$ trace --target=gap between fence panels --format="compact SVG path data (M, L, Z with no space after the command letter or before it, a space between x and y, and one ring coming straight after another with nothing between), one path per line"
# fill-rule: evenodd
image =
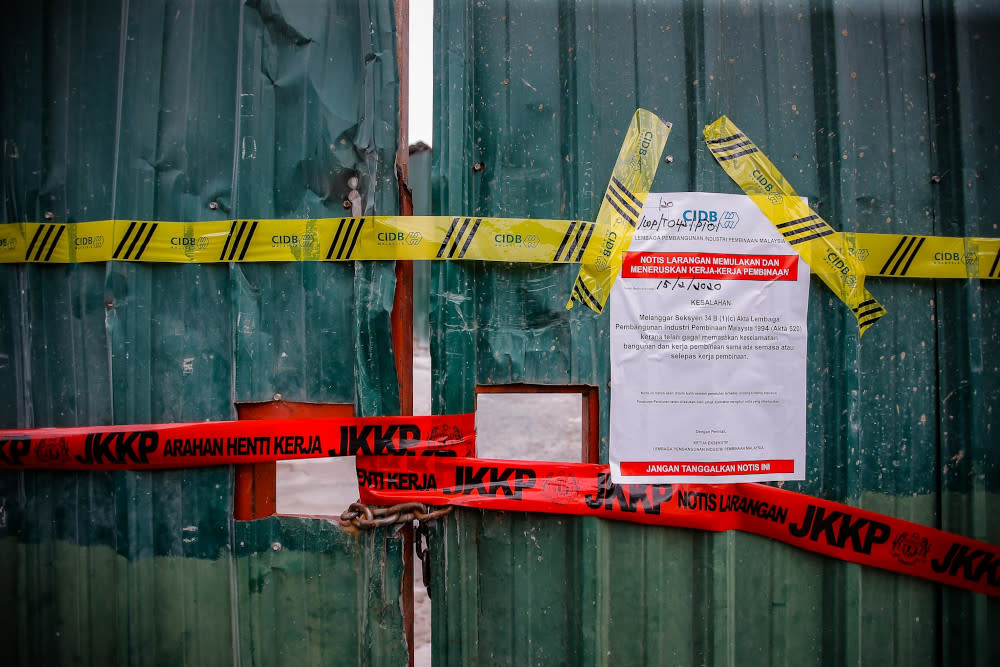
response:
M581 387L504 385L500 387L479 387L477 399L477 426L480 455L507 459L588 461L588 456L596 456L597 414L590 415L597 407L596 387ZM354 457L279 462L276 467L276 512L282 514L337 516L359 497ZM417 566L413 576L414 634L414 664L418 666L430 665L431 602ZM413 412L418 415L431 413L431 360L427 341L417 340L413 347ZM273 411L287 407L255 408L272 418L280 416ZM546 424L543 438L541 429L527 428L531 424ZM344 411L352 407L348 405L325 408ZM239 413L242 419L255 412L244 409ZM410 553L414 563L420 562L415 553Z

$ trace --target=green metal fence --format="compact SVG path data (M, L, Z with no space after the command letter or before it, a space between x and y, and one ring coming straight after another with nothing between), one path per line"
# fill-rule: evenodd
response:
M998 133L991 112L1000 87L991 59L1000 13L969 3L486 2L437 4L435 213L592 219L629 119L639 105L675 124L654 191L737 191L700 144L701 127L725 112L754 138L823 216L845 231L996 236ZM392 4L384 2L106 2L8 6L0 31L2 221L337 216L356 175L366 212L395 212L396 70ZM431 528L434 655L439 664L995 664L1000 662L996 600L821 557L757 537L513 513L457 511ZM150 473L0 473L0 593L9 611L0 636L4 664L400 664L407 659L400 602L403 541L390 530L355 535L324 519L275 517L249 522L233 520L233 471L224 468ZM357 415L393 414L400 406L390 341L391 265L298 263L282 266L109 265L6 266L0 276L0 424L23 427L227 419L240 401L291 400L353 404ZM1000 293L992 282L870 280L889 314L860 342L851 314L817 282L810 290L808 479L789 488L999 543L997 405L1000 398ZM430 278L430 332L438 413L472 411L476 386L529 383L598 387L601 455L607 460L608 318L564 308L576 267L436 263Z
M342 216L350 177L358 176L365 212L396 213L397 73L393 2L89 1L7 4L0 26L0 127L2 135L2 221L171 220ZM0 635L0 663L25 665L130 664L404 664L407 657L400 600L403 542L390 528L356 536L330 520L283 517L244 522L233 520L234 470L223 468L158 472L3 472L0 476L0 589L6 612ZM9 428L233 419L235 402L275 399L352 404L359 415L399 413L399 399L388 328L395 277L390 263L180 266L112 264L0 267L0 423Z
M1000 38L1000 10L970 2L515 2L439 3L436 9L435 213L594 219L630 114L641 105L674 124L653 191L739 192L701 143L701 129L724 112L753 138L812 205L840 231L997 236L999 132L990 106L1000 92L988 46ZM809 554L752 535L638 527L590 519L460 511L432 532L435 664L994 664L1000 661L1000 609L996 600ZM809 308L807 480L786 487L996 543L1000 540L1000 456L996 407L1000 398L1000 287L979 281L870 280L870 288L890 311L861 342L850 312L817 280L812 284ZM601 457L606 461L609 380L607 316L563 309L576 269L465 263L435 266L431 294L431 346L438 413L472 410L476 384L540 383L597 385L601 401ZM524 429L546 429L545 423L523 423Z

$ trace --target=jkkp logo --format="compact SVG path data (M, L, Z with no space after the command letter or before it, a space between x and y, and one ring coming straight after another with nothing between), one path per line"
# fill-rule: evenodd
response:
M911 565L922 561L926 559L930 547L929 542L926 537L921 537L919 533L915 532L903 532L896 537L892 544L891 552L894 557L902 563Z
M521 247L534 248L538 246L540 242L540 237L535 234L524 235L515 233L496 233L493 238L493 242L496 247Z
M558 504L569 504L574 503L580 494L580 486L572 475L565 471L559 471L559 472L548 475L542 484L543 493L554 502Z
M65 438L49 438L38 441L34 446L37 458L46 463L60 463L65 461L68 457L68 447Z

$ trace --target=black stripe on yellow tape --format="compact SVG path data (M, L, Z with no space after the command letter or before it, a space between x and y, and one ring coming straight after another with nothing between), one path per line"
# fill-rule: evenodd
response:
M244 261L259 223L257 220L244 220L239 222L234 221L226 240L219 258L222 261Z
M582 279L578 278L574 286L574 296L575 300L592 309L597 309L601 308L601 304L593 294L589 290Z
M65 230L66 226L64 225L59 225L59 228L55 237L46 254L45 261L49 261L63 234Z
M569 240L573 235L579 224L577 221L571 221L569 226L557 250L553 259L556 262L560 261L560 257Z
M143 239L142 243L137 252L135 257L136 261L142 259L143 255L149 244L158 226L158 223L154 222L151 226L147 235Z
M741 133L737 133L721 139L716 139L709 141L710 149L715 155L717 160L722 161L727 161L757 152L758 148L753 143L747 136ZM736 153L726 154L732 151L745 147L747 146L751 147Z
M899 273L899 275L905 276L916 258L926 240L926 237L921 237L917 242L910 253L906 254L906 261ZM896 269L894 266L894 273Z
M739 138L745 138L745 136L740 133L735 134L720 138L710 139L705 142L710 145L710 146L729 142ZM715 150L713 147L711 150Z
M593 230L595 226L594 223L580 222L572 244L567 253L566 261L580 262L592 236ZM581 240L586 229L586 236Z
M750 148L733 154L723 156L719 156L717 159L724 161L731 160L758 152L759 152L759 149L755 147ZM747 144L739 144L742 145L746 145L751 142L747 142Z
M576 262L582 264L574 295L598 313L603 309L644 205L670 126L648 111L637 110L628 129L596 222L475 217L376 217L296 220L241 219L192 223L108 220L85 223L52 224L26 223L0 225L0 263L41 262L67 263L115 260L178 263L468 259L484 261L529 262Z
M365 218L358 218L350 244L345 255L343 252L343 247L338 257L342 259L348 259L352 258L360 236L365 223ZM346 234L344 243L346 244Z
M776 229L782 230L782 235L786 233L785 229L804 223L820 219L818 215L813 214L808 216L794 220L775 225Z
M630 210L637 211L637 216L644 206L644 202L631 193L613 174L611 178L611 183L635 205L637 209L630 207Z
M471 243L482 223L482 218L477 218L471 230L465 238L465 241L459 254L457 259L464 259Z
M131 236L128 248L120 259L131 259L133 258L133 254L140 239L148 239L150 233L146 231L148 228L152 229L153 225L143 221L139 226L134 235ZM134 258L139 259L138 254Z
M812 271L858 316L859 331L863 334L884 312L868 308L872 312L862 319L861 303L875 300L864 286L866 272L862 264L846 245L843 238L801 199L773 163L724 115L704 129L704 138L717 162L744 191L809 266Z
M637 212L627 204L612 182L607 191L605 198L610 204L619 214L624 219L634 228L638 223L639 213Z
M798 244L807 242L830 235L835 233L833 229L828 227L825 223L821 223L799 231L802 232L809 231L813 229L820 229L822 230L804 237L800 237L788 238L789 243L794 246Z
M335 259L340 260L349 259L354 250L364 222L364 218L341 218L326 256L327 260ZM350 246L348 249L348 243L350 239ZM333 255L336 250L336 256Z
M798 219L775 225L789 243L793 245L810 241L836 233L831 227L816 214L812 214ZM804 236L800 236L809 232L815 232Z
M38 227L25 253L25 261L45 262L50 261L54 251L63 235L66 227L66 224L43 224ZM35 252L34 257L31 256L33 251ZM56 232L53 238L53 232Z
M870 299L863 302L852 309L856 316L860 330L864 330L868 327L872 325L880 318L886 314L886 309L874 299Z
M234 220L227 236L226 235L225 243L219 256L219 261L227 261L228 259L227 255L234 235L238 229L241 236L243 227L238 223L240 222Z
M37 242L43 231L46 227L46 225L42 225L37 228L33 237L25 253L24 260L28 262L31 258L31 254L34 249Z
M132 221L129 226L113 254L113 258L117 260L131 260L140 261L156 230L158 223L154 222L145 222L139 223ZM137 245L139 245L137 253L133 254L136 249ZM126 244L129 244L127 249L125 249Z
M592 237L596 224L592 223L580 223L587 227L587 232L582 244L580 245L579 250L576 256L570 260L577 263L581 262Z
M591 222L571 221L569 226L553 258L553 262L580 262L589 243L596 225Z
M463 222L460 230L456 233L461 218L456 217L453 220L443 241L437 253L437 258L441 259L452 258L457 248L458 242L471 220L471 218L465 218ZM448 248L450 242L452 244L451 249L446 255L445 252Z
M923 239L919 239L911 236L903 236L879 272L880 275L905 275L906 271L910 266L920 247L923 243ZM907 262L900 272L900 269L904 261Z
M579 254L582 265L566 308L571 308L577 301L600 313L603 309L620 269L624 252L628 249L635 229L638 225L643 207L658 166L671 126L649 111L638 108L627 131L597 216L596 224L603 229L597 242L590 246L590 240L593 229L589 229L583 242L584 250Z
M128 228L113 253L112 257L117 260L122 258L122 252L126 244L129 240L133 231L138 223L135 221L130 221Z
M461 218L455 218L450 228L446 237L438 251L438 258L453 259L464 259L466 253L482 222L482 218L478 218L473 224L473 219L467 217L462 222L460 227L458 227L458 222ZM466 234L471 222L472 226L471 230Z
M113 220L75 223L17 223L0 225L0 263L61 263L122 261L202 263L206 262L341 261L380 259L432 260L454 258L491 261L559 263L592 263L598 272L609 273L613 270L614 247L629 224L605 201L612 222L456 217L383 217L300 220L250 220L190 222L124 221ZM802 246L822 234L839 253L851 256L868 276L927 278L1000 278L1000 238L950 237L835 232L812 212L775 225L791 245ZM469 223L456 246L456 240L465 219Z

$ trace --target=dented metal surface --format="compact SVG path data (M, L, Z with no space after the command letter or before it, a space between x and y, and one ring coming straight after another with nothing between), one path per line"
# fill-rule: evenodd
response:
M342 215L356 178L357 202L368 213L396 213L397 86L392 2L123 2L106 0L17 5L6 8L0 31L2 222L91 220L112 217L191 220ZM281 517L246 523L234 521L232 468L153 473L4 472L0 477L0 551L6 564L0 590L10 612L0 636L4 664L304 664L339 661L402 665L407 657L399 599L403 539L385 528L357 538L330 521ZM134 266L112 263L94 266L1 268L0 286L0 423L14 427L234 419L234 401L287 400L354 403L358 414L389 414L400 407L388 325L395 279L391 264L290 266Z
M641 105L674 124L653 191L737 191L700 141L702 128L725 112L755 140L817 211L842 231L1000 236L993 211L1000 191L990 101L1000 93L986 45L1000 37L997 9L972 2L756 3L629 2L537 3L488 1L467 5L439 3L436 22L435 212L592 219L632 111ZM749 535L643 528L594 520L457 511L432 528L434 653L440 665L485 662L615 664L672 663L682 664L989 664L1000 659L997 601L807 554ZM1000 453L995 435L1000 398L1000 291L984 281L872 280L868 286L890 312L861 343L848 313L817 284L811 290L809 313L807 480L787 487L993 542L1000 543ZM564 267L432 266L431 342L437 413L472 410L476 383L588 383L601 389L601 458L607 457L607 318L559 308L572 286ZM524 423L523 429L546 429L545 423Z

